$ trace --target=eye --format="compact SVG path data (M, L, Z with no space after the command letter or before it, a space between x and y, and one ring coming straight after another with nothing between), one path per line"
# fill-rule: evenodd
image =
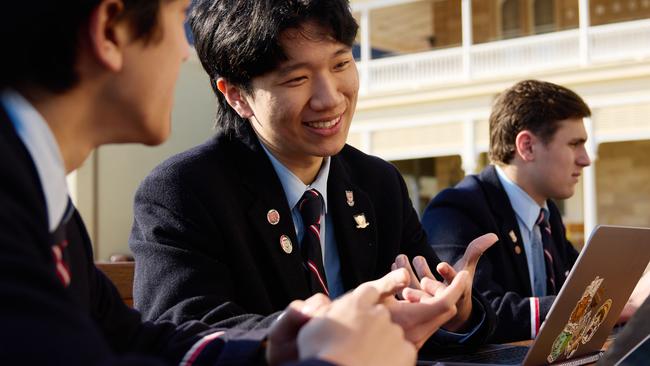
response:
M299 76L290 79L282 83L282 85L291 86L297 86L301 84L308 79L307 78L306 76Z
M341 62L340 62L335 65L335 70L342 70L346 69L349 65L351 61L350 60L346 60Z

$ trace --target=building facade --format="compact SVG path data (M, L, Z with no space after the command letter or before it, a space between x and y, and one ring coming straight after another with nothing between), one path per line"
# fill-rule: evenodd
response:
M560 203L572 239L578 243L598 224L650 226L650 163L646 157L650 152L650 0L358 0L351 3L360 27L357 51L361 82L361 94L349 142L367 152L394 162L405 176L416 208L421 212L430 198L442 189L458 182L464 175L477 172L488 162L486 156L489 141L487 121L494 96L519 80L533 78L554 82L571 88L581 95L592 108L593 117L585 121L590 137L587 147L594 164L585 170L575 197Z

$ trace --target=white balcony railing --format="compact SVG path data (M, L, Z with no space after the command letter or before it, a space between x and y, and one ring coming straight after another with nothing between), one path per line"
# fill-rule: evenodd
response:
M379 59L369 61L367 66L360 63L363 91L368 94L408 90L442 83L512 75L523 75L541 71L556 70L581 66L579 39L579 29L474 45L469 48L469 54L464 56L462 47ZM587 65L650 58L650 19L592 27L588 28L588 56ZM463 57L469 57L469 70L463 70Z

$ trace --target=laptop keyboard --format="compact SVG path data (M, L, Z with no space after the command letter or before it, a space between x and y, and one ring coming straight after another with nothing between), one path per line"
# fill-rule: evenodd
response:
M484 351L477 353L447 357L437 360L439 362L443 362L490 363L510 365L514 365L522 363L530 347L520 346L513 346L494 350Z

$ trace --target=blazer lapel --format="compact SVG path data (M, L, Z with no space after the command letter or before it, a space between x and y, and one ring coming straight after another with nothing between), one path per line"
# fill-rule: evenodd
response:
M504 251L509 254L514 264L514 268L520 280L521 289L526 289L528 296L532 295L530 284L530 280L523 240L515 214L508 197L499 180L494 166L490 165L480 174L480 178L483 184L489 204L494 213L497 224L500 230L499 241L496 245L501 245Z
M240 137L242 143L234 153L238 161L232 165L239 173L243 187L250 200L247 204L248 223L261 240L258 244L263 248L252 248L256 250L264 250L268 255L268 263L277 277L280 286L286 291L288 298L293 299L306 299L311 293L303 268L303 263L293 221L283 188L272 165L252 131L248 128L248 136ZM269 217L270 210L275 210L279 215L279 221L274 225Z
M368 195L352 183L344 163L339 156L333 156L331 162L328 183L328 208L331 216L341 263L341 274L346 290L352 289L362 282L374 279L375 275L377 255L377 223L374 208Z

